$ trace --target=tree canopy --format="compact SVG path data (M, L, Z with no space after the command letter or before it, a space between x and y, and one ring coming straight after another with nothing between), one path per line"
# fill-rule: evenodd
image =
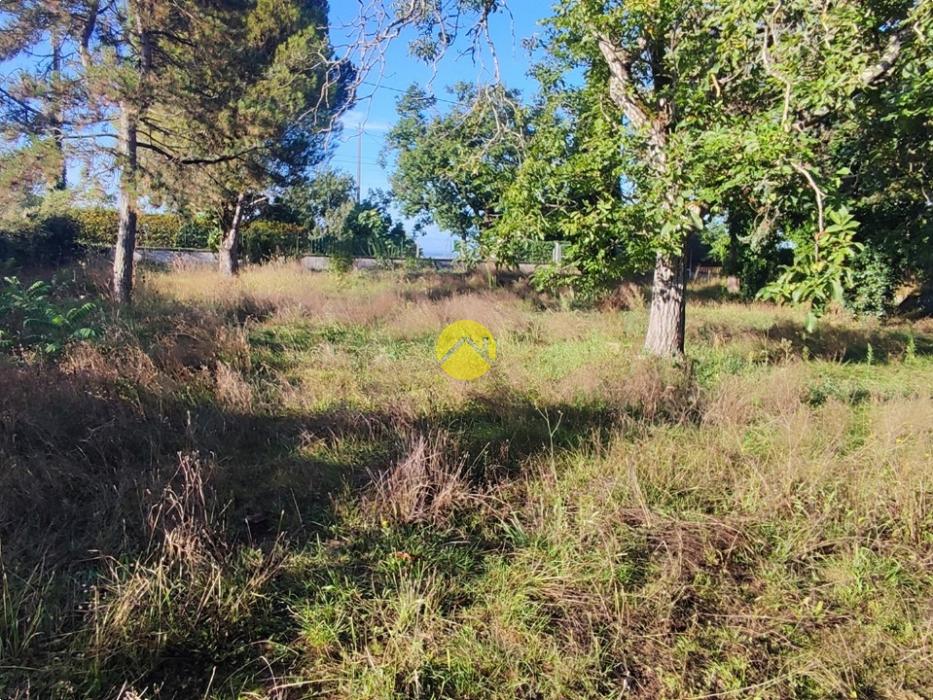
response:
M501 215L501 198L521 162L527 137L527 116L518 95L499 86L475 86L461 83L454 86L455 105L443 114L436 114L437 100L413 85L397 102L399 120L386 139L387 155L394 155L395 161L391 179L393 191L405 216L419 217L422 223L433 223L464 240L475 238L492 227Z
M329 135L337 130L336 117L347 103L351 67L335 59L326 33L328 8L326 0L293 0L278 2L257 1L218 17L222 24L211 34L210 61L199 63L196 75L186 71L177 76L181 94L169 103L154 105L151 111L159 117L159 127L145 135L162 144L146 162L151 190L172 199L178 207L212 212L224 234L221 244L221 269L228 274L236 273L240 226L259 211L271 191L303 180L307 171L327 155Z
M357 201L357 183L349 175L326 169L306 181L285 190L272 215L278 218L302 226L314 249L344 256L376 254L387 257L398 257L416 254L417 247L401 222L394 219L390 211L393 194L379 191L370 192L367 197Z
M223 2L136 0L103 4L96 0L59 3L4 3L5 36L1 49L6 58L50 43L57 60L21 86L3 85L4 122L15 131L14 146L32 153L53 144L61 157L63 137L84 144L94 157L104 157L119 168L120 224L114 268L114 290L117 300L129 301L137 213L141 196L185 207L212 210L229 234L222 247L228 270L234 271L237 234L242 217L255 208L255 194L286 183L321 158L326 149L322 134L332 127L335 115L347 102L346 86L353 70L334 57L327 35L327 0L232 0ZM30 188L38 177L34 168L22 169Z
M769 285L766 295L811 306L811 324L832 300L842 301L855 284L854 264L866 252L885 250L907 271L905 249L929 248L928 197L924 192L930 113L929 50L930 12L928 3L843 1L817 6L805 1L776 4L731 0L713 3L565 0L557 5L548 36L549 61L542 67L545 103L527 157L506 197L508 213L496 233L503 242L516 233L569 238L569 263L579 284L615 279L619 270L644 268L647 251L655 256L655 281L647 350L669 356L683 351L684 247L688 238L699 233L717 216L738 224L737 240L760 255L778 238L795 248L795 263ZM582 69L584 86L564 87L561 77ZM893 206L901 214L878 227ZM858 213L874 226L859 225Z

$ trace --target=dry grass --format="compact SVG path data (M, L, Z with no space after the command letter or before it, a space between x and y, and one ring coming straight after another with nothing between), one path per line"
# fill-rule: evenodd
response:
M211 465L192 455L180 455L178 471L168 480L159 499L152 506L146 518L150 541L144 554L131 563L109 557L101 583L94 586L88 604L87 653L97 667L154 662L173 648L187 648L189 653L208 652L226 636L249 627L269 604L268 585L281 572L283 551L277 542L266 551L250 548L235 548L225 537L223 519L211 487Z
M636 288L620 291L611 310L560 310L516 281L489 289L487 276L313 275L281 263L248 271L235 283L193 269L147 273L135 312L110 315L102 342L74 346L58 364L0 368L0 697L119 698L650 698L753 697L772 699L933 697L933 476L933 341L923 323L881 325L838 317L804 338L795 311L721 301L711 290L697 290L688 325L691 361L678 369L638 356L646 315ZM432 343L442 325L461 318L480 320L496 334L500 360L484 380L465 386L438 372Z
M645 309L648 303L644 292L642 286L632 282L624 282L603 300L600 305L601 310L605 312L618 311L622 310L629 311L635 311Z
M456 513L480 500L482 496L471 489L467 479L465 457L456 455L458 448L455 441L444 433L431 436L417 435L411 439L403 457L387 471L373 475L372 493L362 500L362 511L376 522L411 524L421 523L442 525L449 521Z

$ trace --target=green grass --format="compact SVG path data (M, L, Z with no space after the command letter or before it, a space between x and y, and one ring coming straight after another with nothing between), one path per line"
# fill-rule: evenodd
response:
M111 313L99 343L73 346L57 364L0 364L0 617L0 698L311 698L921 698L933 696L933 572L933 339L929 323L879 325L836 315L812 337L803 336L798 312L762 305L702 301L689 309L687 364L673 368L638 355L646 313L557 310L523 290L456 276L311 275L285 265L248 271L234 284L200 272L149 273L132 315ZM488 377L466 385L443 376L433 358L433 340L447 322L475 318L495 332L500 359Z

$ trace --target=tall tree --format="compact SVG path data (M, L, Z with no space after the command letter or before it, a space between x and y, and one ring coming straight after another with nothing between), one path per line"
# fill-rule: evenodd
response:
M221 15L222 23L209 38L212 59L199 64L197 75L184 86L186 92L152 108L160 117L158 126L146 135L159 140L161 148L149 150L150 185L184 207L211 210L221 228L220 271L231 276L237 272L241 229L268 199L270 192L297 182L326 155L329 135L336 129L336 117L347 104L353 73L347 63L335 59L327 35L327 0L251 0ZM202 46L181 51L188 56L204 51Z
M41 79L33 80L31 93L17 94L4 88L7 103L13 101L23 116L28 117L42 138L50 139L54 145L54 179L48 183L51 188L64 187L63 139L84 140L95 154L109 156L117 167L120 215L113 271L113 296L122 303L130 302L140 182L139 157L140 148L158 148L153 142L139 139L140 126L152 127L150 108L157 101L166 102L176 91L179 72L195 67L210 56L203 50L186 63L179 62L179 48L203 46L215 12L215 4L196 0L122 0L106 3L95 0L58 0L51 2L28 0L18 3L5 2L3 18L11 29L2 46L5 57L49 51L49 64ZM169 67L175 79L168 79Z
M517 95L499 86L478 87L460 83L453 88L457 103L445 114L432 114L438 101L414 85L398 101L399 120L386 138L386 152L395 156L395 167L391 177L393 191L405 215L419 218L424 223L433 223L466 241L491 228L500 216L502 196L520 164L528 135L526 115Z
M248 210L250 191L275 179L284 180L320 154L321 114L331 114L347 71L342 65L335 69L326 38L327 6L325 1L229 0L128 0L106 3L95 0L62 0L53 4L30 1L15 9L16 41L2 48L11 55L51 41L53 46L52 74L68 75L85 114L71 125L69 137L85 139L97 152L109 155L118 168L119 222L113 272L113 293L118 302L130 302L137 217L143 190L162 195L167 181L197 183L212 194L227 234L224 246L227 269L235 271L239 225ZM25 101L33 121L61 132L57 109L44 113ZM91 124L104 124L104 129L90 129ZM63 61L73 54L80 60Z
M132 257L135 240L136 214L137 126L154 88L152 71L163 59L160 45L181 39L176 32L187 20L181 6L159 0L129 0L102 5L98 0L67 0L51 3L28 1L5 9L9 30L3 48L7 58L28 52L34 54L48 43L52 53L46 81L35 81L53 95L65 71L76 77L73 83L76 96L101 123L116 121L121 216L114 264L113 291L119 301L128 302L132 280ZM46 107L34 107L36 94L17 94L4 88L5 101L19 108L23 128L28 120L42 136L51 137L57 157L56 169L63 174L62 144L64 124L59 98L46 99ZM66 66L62 65L65 44L81 59ZM88 135L92 139L105 139L115 134L109 131Z
M138 139L140 126L149 123L149 109L155 101L171 93L174 86L166 77L166 69L174 64L173 52L177 47L194 44L200 39L197 19L203 14L203 8L191 0L172 2L165 0L126 0L104 4L97 0L81 0L71 5L63 30L69 31L81 63L74 69L80 73L83 96L89 109L104 119L113 120L117 147L114 155L119 171L119 220L112 281L114 298L121 303L129 303L131 298L140 191L139 148L151 145ZM110 136L111 131L96 137Z
M914 29L921 3L841 0L816 6L806 0L776 3L744 0L641 2L614 0L562 0L552 21L552 53L566 71L582 69L589 84L600 85L617 109L622 129L616 144L624 153L620 175L626 213L638 215L620 217L615 232L606 227L605 248L626 245L624 226L640 221L640 234L655 256L652 298L645 350L654 355L677 356L684 350L686 268L684 251L689 237L703 228L710 215L724 213L727 200L739 195L755 213L758 232L793 238L799 246L799 263L785 278L781 293L809 303L815 312L842 288L847 276L845 268L855 251L851 221L842 210L841 177L821 169L833 132L827 126L888 78L905 45L916 40ZM838 210L831 226L830 209Z
M550 287L571 285L585 295L596 295L628 273L643 268L652 257L645 238L636 234L645 227L645 214L630 189L623 187L622 173L632 165L619 145L623 134L620 113L605 91L604 76L589 75L582 85L571 85L562 79L562 71L553 65L542 65L535 72L541 84L525 158L510 182L502 200L502 216L487 236L487 246L499 259L514 260L529 238L564 242L561 264L540 269L535 276L537 285Z
M933 170L933 40L933 2L917 4L910 24L904 24L886 45L890 66L887 78L861 93L832 126L834 135L826 151L824 170L842 173L840 192L849 204L856 219L861 223L857 238L866 246L855 262L856 286L848 300L849 306L857 311L878 314L890 308L896 289L901 283L917 281L933 290ZM866 79L885 68L880 64L871 64L863 70Z

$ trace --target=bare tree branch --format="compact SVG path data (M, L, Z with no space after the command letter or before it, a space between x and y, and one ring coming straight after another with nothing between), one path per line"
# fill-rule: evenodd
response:
M610 95L631 123L636 129L644 127L650 123L650 113L643 101L639 98L635 84L631 74L633 59L630 54L605 35L599 35L598 40L598 46L610 70Z
M891 34L885 49L877 62L865 68L859 76L863 86L869 87L892 70L896 63L910 35L915 30L911 24L906 24Z

